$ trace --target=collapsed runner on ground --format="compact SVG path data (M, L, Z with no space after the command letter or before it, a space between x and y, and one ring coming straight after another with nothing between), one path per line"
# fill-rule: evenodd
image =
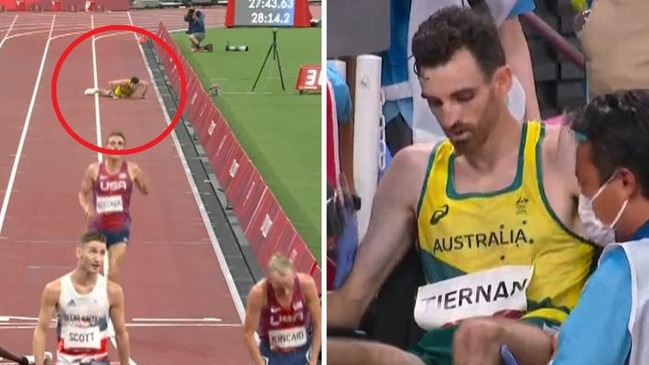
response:
M135 98L136 92L141 91L139 98L145 98L150 85L147 81L141 80L138 77L134 76L132 78L126 79L113 80L108 82L108 87L104 89L98 88L90 88L85 90L85 95L92 95L97 94L104 97L111 97L114 99L126 99Z
M56 365L77 365L81 364L110 365L108 354L108 344L109 340L108 327L109 319L114 327L116 344L120 365L129 365L130 352L129 337L125 324L123 289L119 285L101 275L103 261L106 254L106 236L95 232L87 232L80 239L76 247L77 264L74 270L46 284L42 294L37 327L34 333L33 350L36 365L46 365L44 359L46 339L52 317L56 314L58 321L56 330L57 342Z

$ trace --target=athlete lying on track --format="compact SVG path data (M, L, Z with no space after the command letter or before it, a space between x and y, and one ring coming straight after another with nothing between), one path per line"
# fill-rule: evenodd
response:
M43 290L37 328L34 333L33 350L36 365L44 365L44 352L46 340L46 334L50 329L51 318L56 313L58 317L58 325L56 331L57 343L57 365L76 365L80 364L109 365L108 346L109 338L107 324L110 319L114 326L117 351L120 365L129 365L130 353L129 336L126 329L124 314L124 294L121 286L105 278L101 273L103 261L106 254L106 239L104 235L89 231L81 237L76 248L77 264L74 270L48 283Z
M271 258L268 265L268 277L263 279L252 287L248 297L245 321L245 339L255 365L316 365L320 351L321 315L320 300L315 282L312 277L306 274L296 272L291 261L275 253ZM254 335L257 328L261 339L260 344L256 343ZM309 332L310 322L313 322L313 329Z
M401 364L406 365L501 364L501 347L507 346L518 362L525 365L546 365L550 359L552 349L550 332L555 331L574 307L590 274L595 254L594 246L578 235L584 231L578 216L579 186L574 175L575 143L568 130L531 121L522 124L508 112L507 95L513 82L493 20L469 9L451 6L435 13L420 25L412 41L412 52L423 95L448 138L436 144L419 144L404 148L396 156L378 186L367 231L359 247L354 267L341 289L327 293L327 328L355 329L383 283L412 246L416 243L427 284L419 288L414 313L394 314L413 318L426 333L407 352L392 346L348 338L328 338L328 364Z
M87 95L91 95L98 94L105 97L111 97L114 99L120 99L135 98L136 91L141 90L142 91L139 97L144 99L149 87L149 83L134 76L129 79L122 79L110 81L108 83L108 88L104 89L87 89L85 93Z

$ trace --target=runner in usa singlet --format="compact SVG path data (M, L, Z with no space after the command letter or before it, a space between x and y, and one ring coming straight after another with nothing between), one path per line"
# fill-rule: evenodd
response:
M96 214L89 227L96 230L115 231L124 229L129 227L131 222L130 209L130 202L133 186L133 182L128 170L128 163L123 161L119 171L115 174L109 174L105 166L105 162L99 164L99 172L93 186L93 200L95 207Z
M74 365L90 363L101 365L109 365L108 354L107 322L109 314L109 304L106 278L101 275L97 275L97 281L93 289L89 294L81 295L75 289L69 273L61 279L61 291L58 303L58 321L56 330L58 343L57 350L57 365Z
M288 307L283 307L277 300L271 285L266 284L268 306L261 312L259 334L261 339L269 345L272 352L286 353L301 349L310 343L309 327L310 321L309 312L304 300L299 279L296 274L294 281L294 288L292 300Z

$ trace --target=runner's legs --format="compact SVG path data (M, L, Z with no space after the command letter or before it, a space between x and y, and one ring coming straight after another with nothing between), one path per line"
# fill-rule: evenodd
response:
M500 350L502 345L506 345L509 349L518 363L528 365L546 365L550 359L552 354L551 335L542 329L542 325L538 325L519 320L489 317L470 319L462 322L457 330L453 345L454 365L501 365L501 359Z
M123 262L126 253L127 243L125 242L119 242L111 245L108 249L108 259L109 265L107 278L112 281L118 282L121 266Z
M352 365L361 364L384 365L400 364L405 365L426 365L423 361L416 356L412 354L389 345L373 342L353 339L327 338L327 364L334 365Z
M126 252L127 245L130 237L130 230L127 228L117 231L101 231L99 232L106 236L106 243L108 251L107 257L108 261L107 278L112 281L117 282L119 281L119 277L120 271Z

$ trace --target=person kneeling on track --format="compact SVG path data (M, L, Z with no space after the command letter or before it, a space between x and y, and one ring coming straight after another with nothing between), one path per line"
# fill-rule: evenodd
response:
M550 331L560 326L575 305L595 261L596 247L580 235L584 229L577 218L579 186L574 175L574 140L565 126L548 126L532 120L521 124L508 110L507 96L512 84L512 72L507 64L495 24L489 17L459 6L449 6L438 11L421 23L412 41L412 51L423 96L448 137L438 143L417 144L403 148L394 158L378 186L368 227L359 248L354 267L342 288L327 293L327 329L357 329L370 304L389 275L416 243L426 284L415 293L414 319L425 332L418 342L406 351L384 344L351 338L328 337L327 361L329 365L354 364L410 364L414 365L483 364L502 364L501 349L506 346L522 365L545 365L550 360L552 348Z
M580 141L576 153L577 158L576 171L582 193L580 197L582 210L580 214L585 225L596 227L610 237L614 234L617 243L612 242L604 249L597 268L585 288L576 307L562 326L558 335L558 345L552 365L649 365L649 348L647 334L649 327L649 164L649 90L631 90L596 97L582 110L578 111L570 122L576 138Z
M274 254L271 258L268 265L268 276L257 283L252 287L248 296L245 320L245 338L250 352L256 365L317 365L321 341L321 313L320 300L315 282L310 275L296 272L292 262L288 259L278 254ZM255 338L255 329L259 329L260 342L258 346ZM312 331L308 330L312 321Z

